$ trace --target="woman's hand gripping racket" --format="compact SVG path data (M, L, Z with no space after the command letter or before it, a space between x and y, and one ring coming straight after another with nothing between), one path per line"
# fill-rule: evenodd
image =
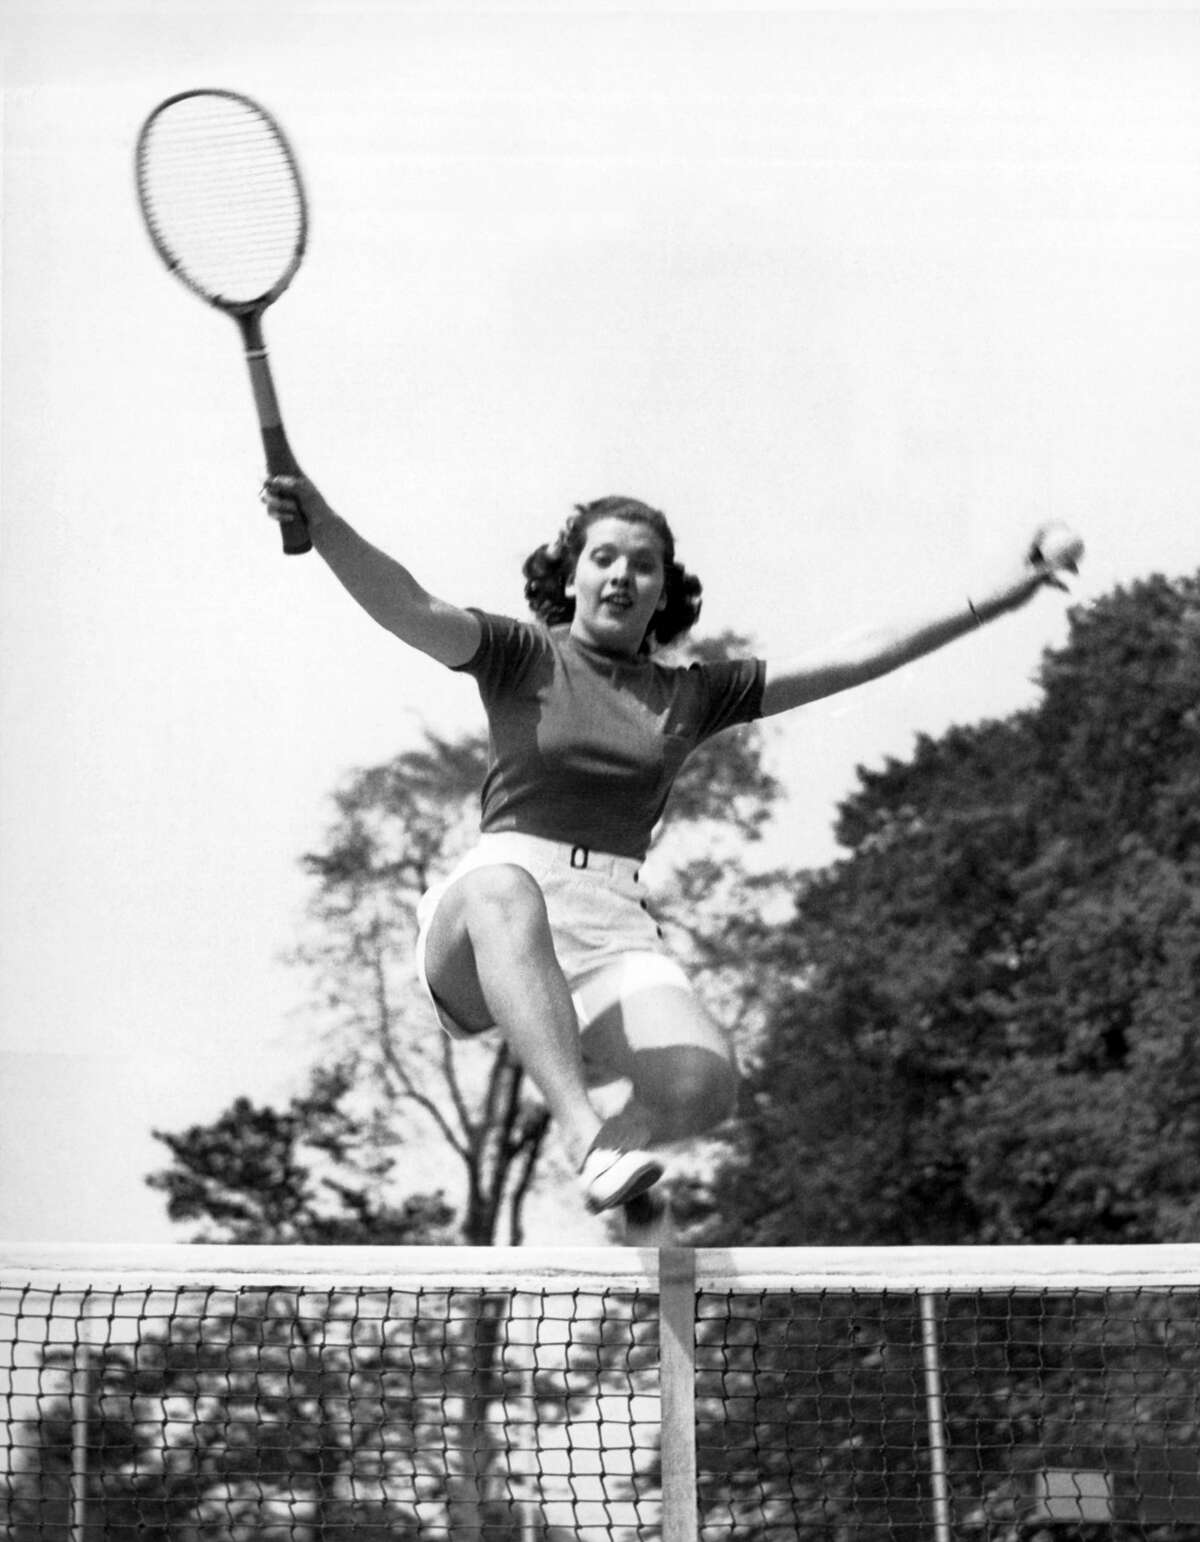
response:
M241 332L269 475L301 475L286 438L263 339L262 314L287 288L302 261L307 239L307 204L296 158L280 127L263 108L245 96L226 90L193 90L170 97L153 110L140 131L135 155L139 203L151 240L168 269L204 300L234 318ZM297 517L280 523L285 553L302 553L312 549L307 527L297 508Z

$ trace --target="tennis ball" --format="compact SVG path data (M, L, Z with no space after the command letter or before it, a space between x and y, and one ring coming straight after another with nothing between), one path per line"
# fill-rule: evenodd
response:
M1064 570L1076 574L1085 549L1082 539L1064 523L1056 522L1042 528L1035 539L1030 554L1031 560L1036 564L1054 570Z

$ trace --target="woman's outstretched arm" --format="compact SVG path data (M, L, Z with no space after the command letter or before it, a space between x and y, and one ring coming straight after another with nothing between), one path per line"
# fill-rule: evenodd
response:
M763 713L768 716L841 692L879 677L940 648L1005 613L1023 607L1042 586L1065 587L1058 575L1062 571L1075 572L1084 547L1078 537L1061 525L1039 529L1018 565L977 598L965 598L953 607L903 622L877 627L789 659L767 660Z
M350 595L380 625L411 646L451 668L469 661L478 646L481 625L473 614L431 596L404 566L368 542L331 508L314 484L305 476L278 476L269 478L263 487L263 499L272 518L284 523L298 517L306 520L313 545Z

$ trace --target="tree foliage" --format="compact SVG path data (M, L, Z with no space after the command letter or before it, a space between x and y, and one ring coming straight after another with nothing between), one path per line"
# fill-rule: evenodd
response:
M715 1193L724 1242L833 1243L1144 1241L1190 1237L1196 1222L1199 1084L1195 1029L1200 985L1200 593L1196 581L1151 578L1074 613L1068 644L1042 661L1040 704L1025 713L919 740L910 759L859 772L859 785L841 807L837 834L848 855L796 884L793 917L777 928L744 923L765 1031L744 1104L744 1118Z
M294 962L309 973L323 1043L306 1091L282 1111L239 1098L212 1123L175 1134L156 1132L173 1161L147 1181L167 1194L173 1219L208 1221L205 1238L231 1240L440 1241L452 1236L443 1188L427 1195L420 1186L439 1165L428 1157L429 1146L444 1143L462 1168L466 1195L456 1228L458 1239L475 1245L494 1242L507 1204L511 1241L522 1239L521 1209L548 1131L547 1111L529 1094L521 1068L500 1043L455 1050L439 1031L416 984L412 959L417 901L438 872L445 870L468 841L485 750L478 736L449 741L432 734L386 763L354 774L334 794L335 817L322 846L302 859L313 884L305 936L294 952ZM319 1211L302 1155L306 1150L323 1158ZM419 1156L417 1180L408 1174Z
M429 733L422 744L350 778L334 795L337 816L322 847L303 858L313 884L307 937L294 956L314 982L328 1042L352 1076L360 1098L370 1107L381 1140L416 1151L431 1144L445 1145L461 1169L466 1189L460 1224L461 1240L478 1246L493 1243L507 1211L509 1241L523 1240L522 1208L545 1144L549 1122L545 1106L532 1092L520 1064L494 1036L479 1044L454 1046L439 1030L416 983L413 956L417 905L423 893L472 841L486 759L486 742L477 735L453 741Z
M451 1240L454 1213L440 1193L395 1193L392 1181L395 1157L382 1149L375 1129L345 1106L353 1087L346 1067L315 1067L308 1090L281 1111L240 1096L211 1124L193 1126L180 1133L154 1132L173 1156L173 1165L148 1177L148 1185L165 1193L171 1220L202 1223L197 1241L330 1245L363 1242L398 1245Z

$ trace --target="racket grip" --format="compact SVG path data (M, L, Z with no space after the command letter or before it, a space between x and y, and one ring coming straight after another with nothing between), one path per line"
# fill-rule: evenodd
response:
M304 519L302 515L293 520L280 525L283 552L286 555L304 554L312 550L312 542Z
M298 476L302 473L285 435L258 314L252 312L235 317L242 333L244 348L265 455L268 474ZM279 524L284 554L303 554L313 549L306 522L297 506L297 518Z
M272 475L302 475L301 470L287 442L282 425L261 425L261 433L266 459L268 473ZM295 518L285 522L280 520L280 530L283 550L286 555L305 554L313 548L306 521L297 504Z
M286 555L304 554L312 550L312 543L302 516L297 520L281 525L282 548Z

